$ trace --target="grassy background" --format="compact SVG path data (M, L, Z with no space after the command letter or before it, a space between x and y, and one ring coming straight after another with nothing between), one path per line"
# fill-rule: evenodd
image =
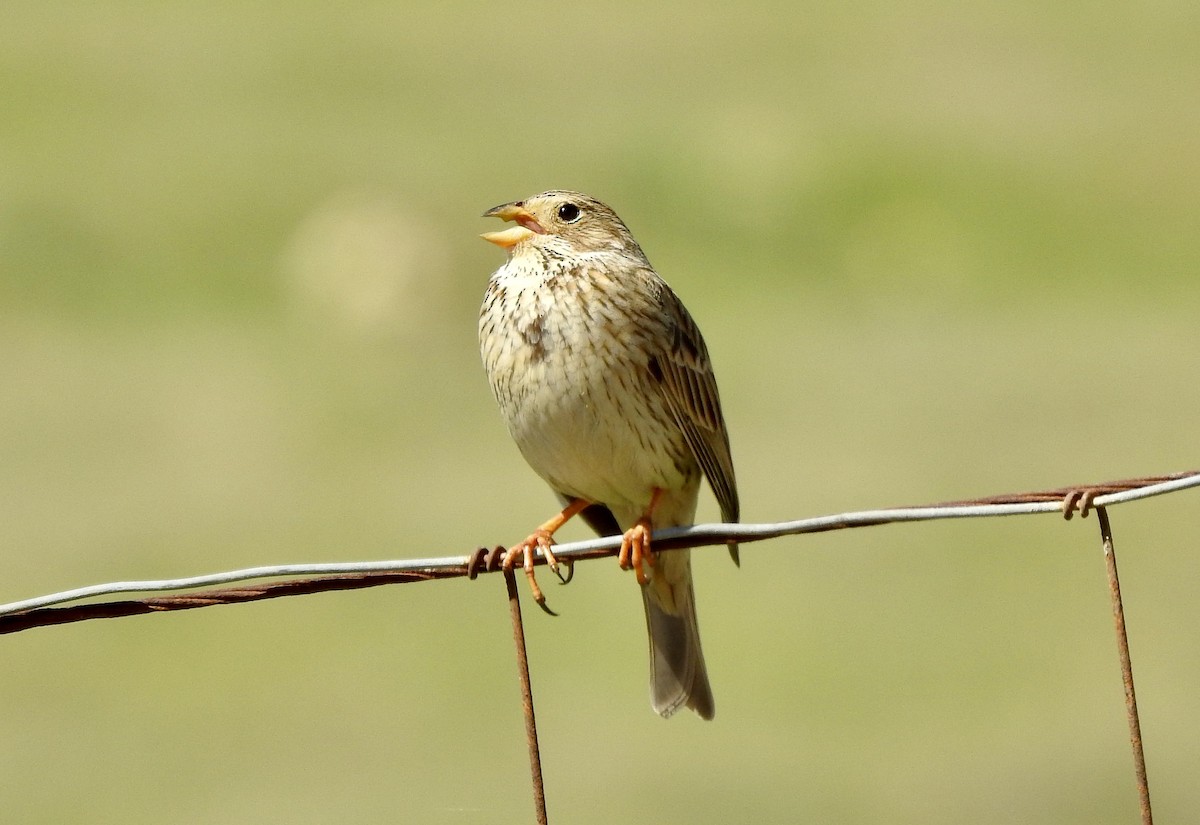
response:
M473 325L484 283L501 254L476 239L482 209L553 186L584 189L614 204L702 324L719 370L747 520L768 520L1195 468L1200 292L1197 12L1191 5L1023 4L992 10L940 3L678 7L640 4L104 3L9 3L0 32L0 530L4 600L100 581L180 575L276 562L446 555L521 537L554 503L508 441L479 368ZM552 819L573 822L1121 823L1137 815L1096 523L1044 518L858 530L747 547L741 572L715 551L697 554L699 601L719 717L658 720L647 707L644 625L633 583L612 564L587 564L571 587L549 591L561 618L527 620ZM507 616L498 581L435 584L40 630L5 638L0 796L10 822L526 822L531 808ZM1152 784L1160 819L1184 822L1199 809L1200 615L1193 493L1114 510Z

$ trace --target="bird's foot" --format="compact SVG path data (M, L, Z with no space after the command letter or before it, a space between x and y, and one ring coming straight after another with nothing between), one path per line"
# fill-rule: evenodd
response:
M655 562L651 546L651 523L649 517L642 517L632 527L623 534L618 560L620 567L626 570L633 569L639 585L649 584L650 578L645 568L654 566Z
M520 558L528 581L531 594L540 608L550 615L558 615L547 606L545 596L537 582L534 569L536 553L540 551L552 571L563 583L567 581L560 572L560 565L551 548L553 541L552 532L544 527L540 527L524 540L511 547L505 552L501 567L506 572L512 571Z
M536 556L539 551L552 571L563 585L569 582L573 573L573 566L570 560L560 563L552 551L553 535L561 526L588 506L588 502L579 498L571 500L561 512L538 527L529 537L507 549L497 548L503 557L498 566L507 573L512 571L520 560L528 580L531 594L541 609L550 615L558 615L546 605L545 596L537 582L534 571ZM488 559L488 570L493 569L495 552ZM562 575L561 568L566 568L567 576ZM468 575L475 569L469 564Z

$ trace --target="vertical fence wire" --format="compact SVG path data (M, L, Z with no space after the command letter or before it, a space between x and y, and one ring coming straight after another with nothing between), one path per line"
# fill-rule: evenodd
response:
M548 823L540 756L529 669L518 590L514 573L511 569L505 569L504 574L513 627L514 646L522 695L522 701L530 763L532 787L537 825L544 825Z
M1110 522L1105 508L1100 506L1096 510L1101 533L1122 677L1141 816L1143 825L1152 825L1153 820L1146 767L1125 621L1115 551Z

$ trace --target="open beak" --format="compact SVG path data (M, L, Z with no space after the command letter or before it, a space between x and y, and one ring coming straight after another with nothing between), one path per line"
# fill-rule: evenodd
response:
M520 201L495 207L483 213L483 217L497 217L505 221L514 221L517 225L504 230L481 234L482 238L490 242L507 249L536 234L545 234L545 230L540 226L532 214L525 209Z

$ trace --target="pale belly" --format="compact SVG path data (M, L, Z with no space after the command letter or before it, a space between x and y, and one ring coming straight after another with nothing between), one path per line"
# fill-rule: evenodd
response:
M572 318L568 324L551 307L540 306L535 316L520 318L484 316L480 325L491 333L481 337L483 359L498 403L509 430L529 465L558 493L607 505L624 527L644 513L656 488L665 491L654 519L659 525L692 523L701 473L649 372L647 355L639 342L645 330L609 327L601 341L588 338L594 330Z

